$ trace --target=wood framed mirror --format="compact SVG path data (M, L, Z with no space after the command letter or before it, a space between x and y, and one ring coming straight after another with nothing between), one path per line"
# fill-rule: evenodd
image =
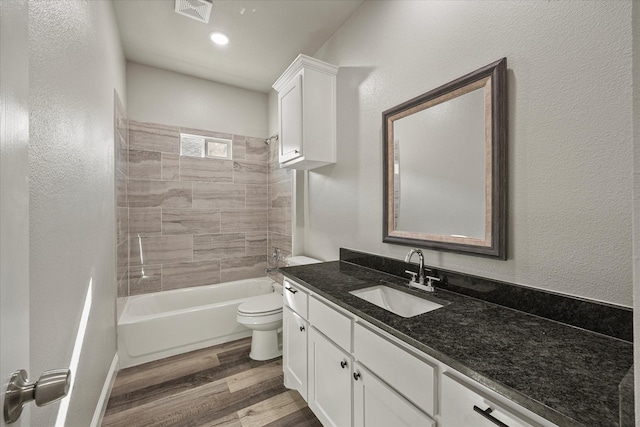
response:
M506 57L383 112L384 194L383 242L497 258L506 260L507 124L507 110Z

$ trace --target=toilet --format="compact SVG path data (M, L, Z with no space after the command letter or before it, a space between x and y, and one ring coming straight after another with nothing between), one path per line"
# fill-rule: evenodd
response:
M237 307L237 322L254 331L252 335L250 359L262 361L272 359L282 355L282 343L281 343L283 302L282 287L274 285L274 292L249 298ZM322 261L304 256L297 256L288 258L286 265L291 266L318 263Z

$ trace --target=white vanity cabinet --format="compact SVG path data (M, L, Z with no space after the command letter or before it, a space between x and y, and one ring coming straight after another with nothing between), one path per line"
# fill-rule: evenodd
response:
M356 362L354 372L353 394L354 398L354 427L436 427L436 422L416 408L403 397L361 365Z
M281 167L286 168L309 170L336 162L336 76L338 67L302 54L294 61L272 86L278 93L279 131L279 160Z
M286 387L297 390L304 399L307 400L307 341L308 325L307 321L297 314L288 306L284 306L283 311L283 362L284 382Z
M458 427L463 426L486 427L506 426L511 427L557 427L556 425L505 399L477 383L466 380L459 374L453 371L446 371L442 374L441 389L441 411L439 422L439 427Z
M312 326L309 333L309 352L308 365L309 379L308 402L309 407L325 427L352 427L352 358L348 353L324 336Z
M283 297L284 301L283 312L283 363L284 385L288 388L297 390L304 399L307 400L308 380L307 364L308 334L307 310L308 302L308 295L298 286L285 279L283 285Z
M494 427L499 424L514 427L554 427L558 426L423 353L398 338L363 320L290 280L285 278L285 305L298 307L295 313L285 306L285 315L283 364L286 386L301 391L311 409L325 427L437 427ZM301 325L305 325L307 345L306 358L301 351L287 350L288 346L300 348L303 342L294 336L299 334ZM303 371L307 379L306 393L303 382L291 380L296 376L303 377ZM299 354L304 363L290 359Z

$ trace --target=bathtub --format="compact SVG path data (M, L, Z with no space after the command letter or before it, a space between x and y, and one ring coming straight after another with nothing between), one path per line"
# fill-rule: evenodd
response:
M269 277L236 281L213 285L187 288L129 297L119 318L117 329L118 339L118 354L121 368L124 368L242 338L251 336L251 330L237 323L236 318L237 307L249 297L274 292L280 286Z

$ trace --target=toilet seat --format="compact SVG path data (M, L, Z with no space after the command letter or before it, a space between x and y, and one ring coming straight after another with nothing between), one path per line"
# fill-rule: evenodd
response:
M275 293L272 293L249 298L238 307L238 315L250 317L258 317L274 315L282 312L283 308L283 302L282 295Z

